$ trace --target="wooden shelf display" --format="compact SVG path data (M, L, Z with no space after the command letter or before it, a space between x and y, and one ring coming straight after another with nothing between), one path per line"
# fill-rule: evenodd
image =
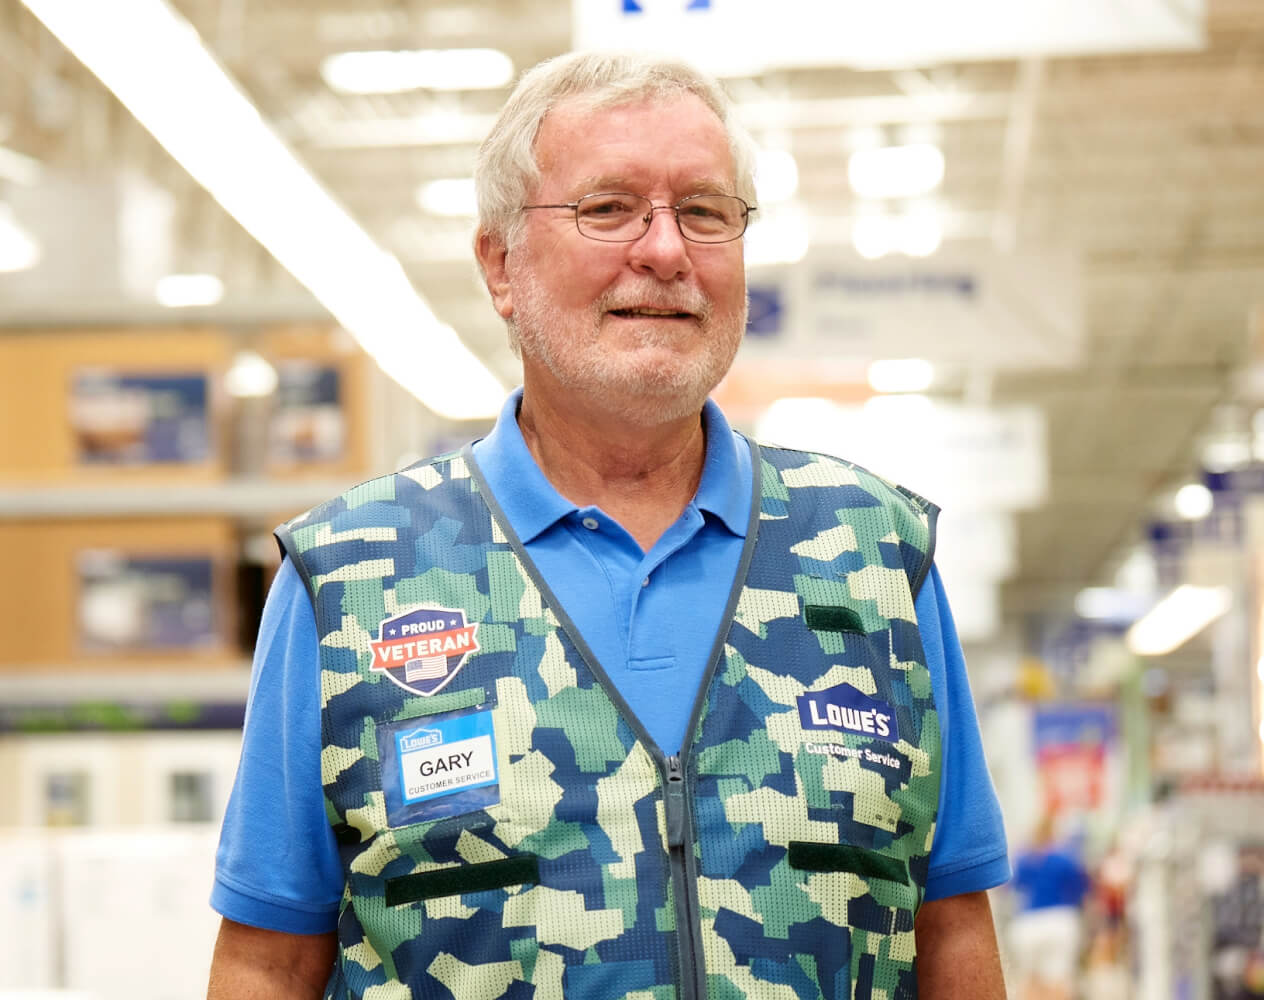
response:
M368 359L345 334L328 324L279 325L250 331L206 327L19 331L0 332L0 543L7 569L0 583L0 674L27 670L84 674L129 664L239 667L254 606L241 591L242 541L367 476ZM278 387L269 397L229 396L226 375L243 350L256 351L277 369Z
M367 475L367 427L366 356L337 328L297 326L272 328L260 336L257 349L277 368L278 384L269 406L265 470L270 475L289 478L306 475Z
M367 359L346 334L327 324L268 327L249 336L213 327L157 329L5 332L0 337L0 448L0 481L10 486L216 482L232 476L265 474L289 479L316 476L362 477L367 474ZM247 346L271 362L277 373L277 389L268 399L236 400L225 391L225 376L239 352Z
M0 672L8 665L49 665L50 669L91 669L118 659L137 664L150 660L169 666L174 655L191 663L223 662L235 666L240 660L235 639L232 576L236 547L235 528L229 519L212 517L174 517L157 519L111 518L0 521L0 547L5 551L7 572L0 579L0 633L7 638L0 650Z
M219 419L224 406L216 385L229 356L229 344L221 334L210 330L14 333L0 337L0 425L21 431L0 436L0 478L12 483L130 480L210 480L224 475Z

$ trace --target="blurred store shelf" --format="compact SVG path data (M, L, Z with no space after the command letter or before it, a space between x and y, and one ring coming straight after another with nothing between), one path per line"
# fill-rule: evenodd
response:
M347 479L287 482L270 479L232 479L221 482L186 484L170 483L160 487L113 484L91 485L47 485L0 489L0 518L45 518L119 515L132 517L153 515L212 514L231 516L251 516L263 511L304 510L329 497L337 495L355 482Z

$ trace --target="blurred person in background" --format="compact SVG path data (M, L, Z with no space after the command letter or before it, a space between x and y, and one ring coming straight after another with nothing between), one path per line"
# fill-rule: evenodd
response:
M1133 889L1133 866L1127 853L1119 843L1114 843L1106 850L1090 876L1092 888L1085 902L1086 931L1088 942L1086 950L1085 1000L1116 1000L1127 996L1129 953L1127 901Z
M1037 824L1030 842L1017 856L1010 886L1019 903L1010 923L1009 940L1015 973L1020 986L1019 1000L1071 1000L1074 994L1083 936L1083 904L1091 888L1089 873L1074 849L1056 837L1056 815L1046 811Z
M708 395L732 364L747 322L742 238L754 206L751 148L718 84L684 64L626 56L575 53L540 65L523 77L480 151L476 171L480 210L474 253L523 363L523 379L486 439L363 485L278 528L285 556L260 627L240 768L221 836L212 904L224 916L211 973L211 998L799 996L999 1000L1004 989L987 891L1008 877L1008 854L955 630L933 560L935 506L837 458L757 445L733 431Z

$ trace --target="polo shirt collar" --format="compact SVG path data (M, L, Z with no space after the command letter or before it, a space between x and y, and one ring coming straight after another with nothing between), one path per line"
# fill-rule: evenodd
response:
M473 446L474 455L492 491L513 528L524 544L529 543L561 519L579 509L558 493L539 468L525 443L516 417L522 398L522 387L518 387L507 399L491 431ZM747 448L745 441L734 434L718 406L708 398L702 412L706 441L706 451L702 473L694 503L701 512L715 515L734 536L746 537L750 482L743 483L743 464L739 462L737 448Z

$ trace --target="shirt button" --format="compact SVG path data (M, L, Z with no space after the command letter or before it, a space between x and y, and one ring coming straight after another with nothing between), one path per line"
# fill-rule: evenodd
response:
M642 582L642 587L648 587L650 581L649 577L645 577Z
M584 527L590 530L596 530L599 526L599 522L594 517L584 517L581 522Z

